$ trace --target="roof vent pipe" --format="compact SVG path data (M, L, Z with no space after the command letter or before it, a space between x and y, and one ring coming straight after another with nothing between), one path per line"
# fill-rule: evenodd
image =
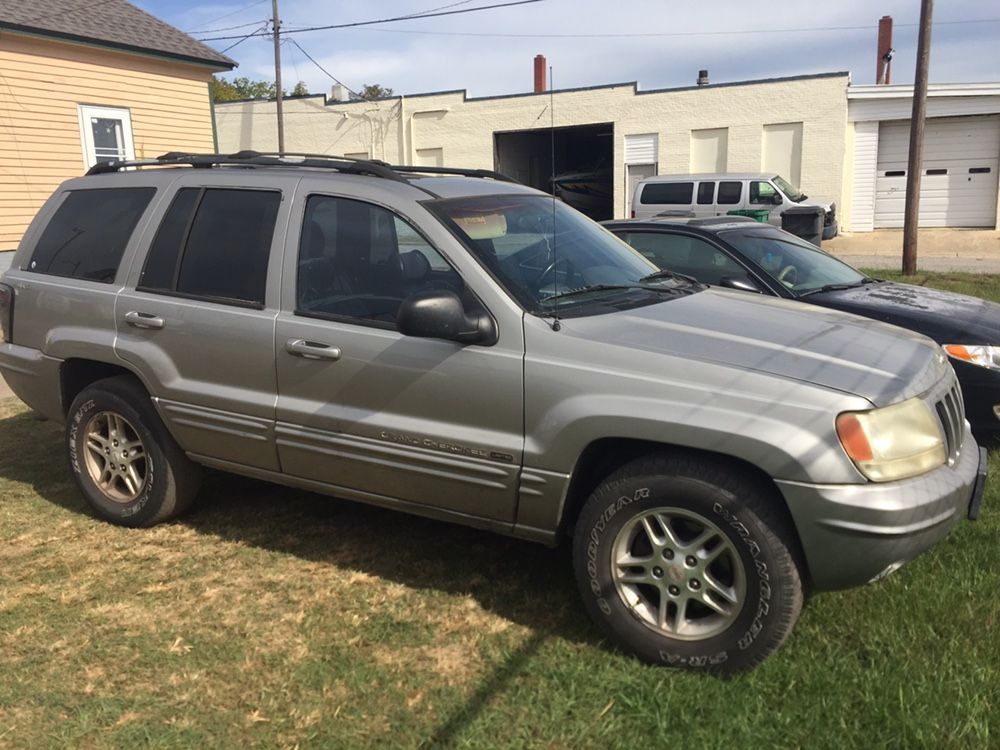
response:
M709 78L707 69L703 69L699 71L698 77L696 83L699 86L705 86L709 85Z

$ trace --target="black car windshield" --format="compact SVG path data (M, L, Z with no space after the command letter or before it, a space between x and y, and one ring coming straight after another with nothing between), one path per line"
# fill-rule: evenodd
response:
M772 180L780 189L788 199L794 202L800 202L806 199L806 196L795 186L780 176L776 175Z
M771 228L750 227L720 232L722 238L774 279L799 296L831 285L856 286L870 281L867 276L813 245L786 232Z
M700 285L682 277L655 275L659 269L631 247L591 220L560 202L541 195L507 194L440 200L424 204L448 225L485 267L527 311L543 315L552 314L558 306L559 315L585 315L656 303L702 289Z

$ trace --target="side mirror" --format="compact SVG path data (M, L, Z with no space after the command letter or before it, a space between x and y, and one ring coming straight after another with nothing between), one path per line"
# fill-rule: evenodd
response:
M468 314L459 298L454 292L443 290L430 290L412 295L401 302L396 317L396 329L406 336L445 339L463 343L494 344L497 339L496 327L488 315L476 313Z
M784 201L783 196L779 193L775 193L772 197L772 201L774 205L782 205Z
M718 285L724 287L738 290L758 293L762 292L761 288L749 277L739 277L725 276L720 279Z

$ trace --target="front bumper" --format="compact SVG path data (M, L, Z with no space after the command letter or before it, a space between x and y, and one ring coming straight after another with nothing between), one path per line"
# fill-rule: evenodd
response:
M967 427L962 452L953 466L945 466L918 477L896 482L849 485L816 485L783 481L776 482L785 498L800 537L813 586L819 590L840 589L860 585L887 574L913 559L939 541L959 520L970 514L974 492L982 482L980 475L985 475L985 451L980 451Z

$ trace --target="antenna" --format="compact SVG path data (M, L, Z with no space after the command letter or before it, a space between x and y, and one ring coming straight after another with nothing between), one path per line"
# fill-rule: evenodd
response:
M551 226L552 236L552 243L551 248L552 256L554 307L553 314L554 320L552 326L552 331L560 331L561 325L558 310L558 266L556 220L556 170L554 116L554 103L553 68L549 65L549 81L550 103L549 107L550 115L550 146L551 162L552 218Z

